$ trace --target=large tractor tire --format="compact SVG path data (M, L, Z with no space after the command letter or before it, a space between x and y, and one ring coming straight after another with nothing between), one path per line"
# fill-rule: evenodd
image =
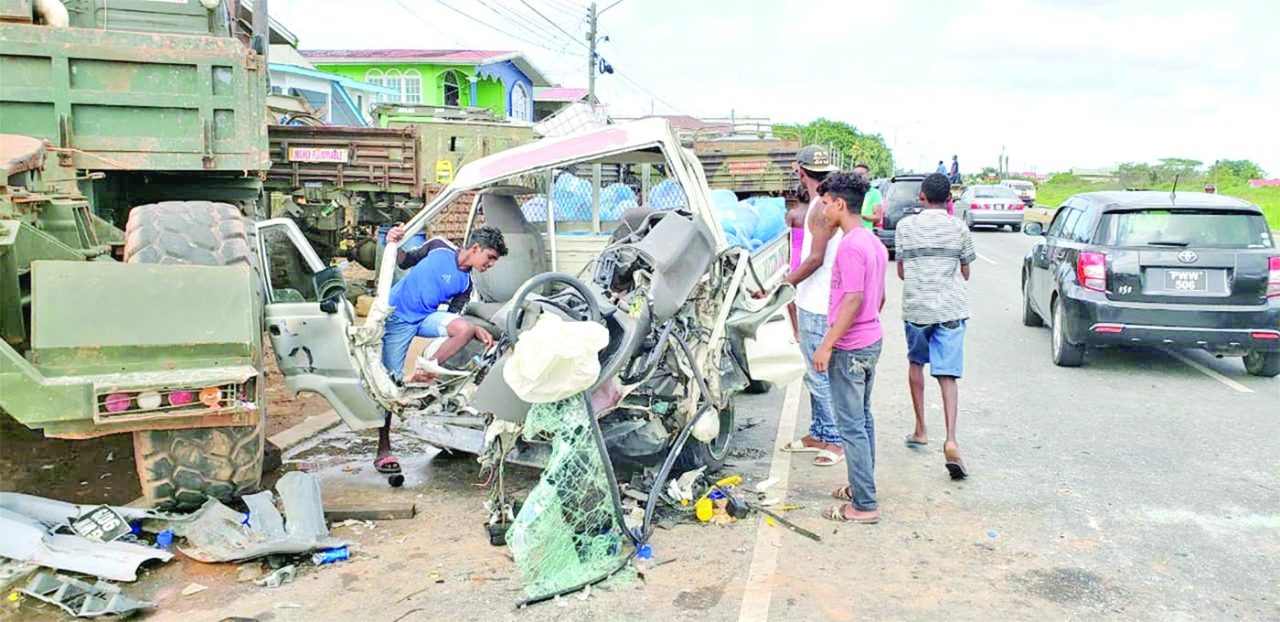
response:
M226 502L259 489L263 470L266 399L264 375L255 381L258 421L256 425L167 430L152 430L133 432L135 463L144 497L154 506L169 509L191 509L199 507L209 496ZM226 266L245 265L260 272L256 249L256 228L237 208L229 204L203 201L168 201L134 208L130 213L126 228L125 262L133 263ZM253 313L261 314L261 296Z

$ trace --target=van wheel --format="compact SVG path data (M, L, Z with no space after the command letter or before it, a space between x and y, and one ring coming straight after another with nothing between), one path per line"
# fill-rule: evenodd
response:
M1255 376L1266 377L1275 377L1280 374L1280 352L1250 352L1243 357L1243 362L1248 373Z
M264 426L266 415L265 375L260 374L254 381L257 423L253 425L164 430L148 430L133 432L135 463L144 497L154 506L169 509L196 509L210 496L226 502L259 489L264 459ZM259 269L254 224L243 216L238 208L229 204L204 201L167 201L131 209L126 227L125 262L140 264L232 266L244 265L253 269L256 278ZM261 314L261 287L252 314ZM260 351L257 369L263 369Z
M673 465L672 474L675 475L705 466L708 474L719 472L725 465L736 429L736 421L734 405L731 400L728 406L719 412L720 422L719 434L709 444L690 437Z
M1084 346L1070 343L1067 339L1065 325L1065 318L1062 306L1057 299L1052 304L1052 313L1053 319L1051 328L1052 338L1052 358L1055 365L1065 367L1079 367L1084 363Z

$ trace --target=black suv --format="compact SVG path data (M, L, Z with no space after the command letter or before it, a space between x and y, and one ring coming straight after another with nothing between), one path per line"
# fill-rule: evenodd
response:
M875 229L875 233L889 251L892 259L895 249L896 224L906 216L918 213L922 207L919 198L922 183L926 175L916 174L905 174L892 177L880 187L884 203L884 219L880 226Z
M1024 233L1044 236L1025 257L1022 273L1023 323L1028 326L1051 325L1053 363L1062 366L1081 366L1087 345L1138 345L1203 349L1220 356L1243 356L1248 373L1268 377L1280 376L1280 251L1259 208L1236 198L1199 193L1129 192L1090 192L1073 196L1060 207L1046 232L1041 223L1027 223Z

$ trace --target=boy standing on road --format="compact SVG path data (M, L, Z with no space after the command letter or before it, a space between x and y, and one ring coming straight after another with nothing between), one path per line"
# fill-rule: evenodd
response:
M862 226L869 230L873 230L876 225L882 222L884 213L883 208L883 198L880 190L874 187L870 187L861 207ZM862 162L853 167L852 172L870 182L870 166Z
M487 226L478 228L470 233L467 247L460 249L444 238L432 238L425 244L411 250L397 249L397 267L410 271L392 286L389 303L394 310L384 323L382 362L395 381L400 381L408 351L415 336L447 339L426 363L426 370L416 367L411 381L427 381L439 370L439 366L476 338L487 347L494 343L489 333L460 315L470 298L473 272L486 272L508 251L500 230ZM380 473L400 473L400 464L392 455L389 437L391 418L390 413L380 432L375 467ZM404 237L403 225L396 225L387 234L388 243L399 243Z
M970 277L970 265L976 255L970 232L962 221L946 214L946 204L950 197L950 182L944 175L934 174L926 177L921 186L922 211L899 222L896 232L897 274L904 281L902 314L908 349L910 389L915 417L915 431L904 439L908 447L917 448L928 444L924 413L924 387L923 366L928 364L941 389L946 429L944 452L947 468L952 479L965 479L968 473L958 450L956 435L958 403L958 383L963 367L963 341L970 310L966 282Z
M844 460L844 448L832 415L830 387L827 374L813 366L813 355L827 328L830 270L840 236L839 229L827 221L823 213L819 184L836 169L827 150L817 146L806 146L798 152L796 166L802 187L811 199L804 220L805 227L800 254L803 260L783 281L795 287L799 340L807 365L805 383L810 393L812 417L809 433L802 438L789 441L781 450L792 452L817 452L813 464L817 466L835 466Z
M884 302L887 249L873 233L861 226L861 208L869 186L868 181L856 174L837 174L830 177L819 187L827 220L837 224L843 233L832 267L830 286L829 327L813 358L815 368L828 373L831 385L833 411L844 445L849 485L834 491L833 496L849 502L829 508L824 515L829 519L843 522L878 523L878 506L874 481L875 449L874 423L869 406L883 334L879 318Z

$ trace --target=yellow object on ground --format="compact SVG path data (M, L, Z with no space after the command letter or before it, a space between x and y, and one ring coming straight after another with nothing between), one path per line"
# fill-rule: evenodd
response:
M695 503L695 514L699 521L704 522L709 522L712 518L714 514L714 507L712 501L708 498L704 496Z

